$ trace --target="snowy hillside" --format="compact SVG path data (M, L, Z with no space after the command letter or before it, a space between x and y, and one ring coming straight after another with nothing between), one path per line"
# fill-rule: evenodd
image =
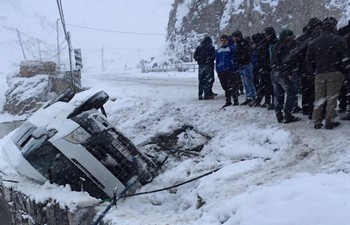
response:
M350 167L348 131L350 127L349 121L343 121L340 127L333 130L314 130L312 122L305 116L301 115L302 121L289 124L277 124L273 111L268 111L264 108L251 108L247 106L232 106L225 109L220 109L224 102L224 94L217 81L213 91L220 94L213 100L197 101L197 73L154 73L142 74L138 72L106 73L99 77L94 74L84 74L83 85L91 88L82 94L79 99L104 89L114 101L108 101L105 107L108 117L128 137L144 151L143 143L153 137L163 134L168 134L185 125L193 125L193 131L212 137L198 156L185 154L170 157L156 178L137 192L150 191L167 187L183 182L217 169L219 170L202 178L170 190L123 199L118 202L118 207L112 209L104 219L114 225L162 225L166 224L183 225L215 225L219 224L232 225L279 225L292 224L347 225L349 220L350 201L349 176ZM41 186L18 176L4 161L0 159L0 170L6 173L12 179L20 181L15 187L38 201L43 201L52 196L57 197L60 204L73 207L77 204L88 204L93 201L89 196L69 192L69 188L64 188L48 184ZM197 134L189 132L192 145L198 140ZM98 207L100 213L106 208L107 202ZM187 138L179 137L186 145L190 144ZM0 146L4 143L5 137L0 141ZM240 101L244 100L246 96L240 96Z
M192 59L192 55L196 47L206 34L213 38L214 42L218 41L221 34L231 34L236 30L242 31L243 35L247 37L259 32L270 26L274 27L277 33L286 28L290 29L297 35L302 34L302 29L307 23L310 18L315 17L322 19L328 16L335 16L339 21L339 26L346 25L350 17L350 5L348 0L327 0L323 1L315 0L265 0L261 1L253 0L230 0L226 1L216 0L207 1L185 0L175 0L169 17L166 55L176 61L181 60L186 62Z

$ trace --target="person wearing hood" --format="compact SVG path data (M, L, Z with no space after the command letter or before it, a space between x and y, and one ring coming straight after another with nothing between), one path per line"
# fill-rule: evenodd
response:
M308 68L310 74L315 74L315 98L313 114L312 116L315 130L323 127L324 108L326 112L325 117L325 129L332 129L340 125L340 123L335 121L336 115L335 109L337 105L337 100L341 86L344 80L344 72L346 75L350 66L345 42L343 38L336 34L337 19L333 17L327 17L322 22L322 32L309 46L306 53L306 60Z
M257 94L257 99L259 95L259 93L258 95L260 88L260 79L261 81L260 72L260 65L258 60L259 56L259 53L260 45L262 42L264 38L264 35L261 33L256 33L254 34L253 34L251 39L253 40L251 47L252 47L251 60L253 68L253 80ZM256 106L260 105L260 101L258 105L254 105L255 101L248 106Z
M286 57L285 61L287 62L295 61L297 65L297 72L300 77L301 83L301 93L302 99L301 103L302 107L301 106L303 115L308 115L309 119L312 119L313 105L315 97L314 92L314 76L308 72L306 65L305 58L307 49L312 40L319 36L322 29L321 27L322 23L320 19L314 17L309 20L307 24L304 28L303 34L296 39L296 48L292 50L290 54Z
M206 36L201 43L196 49L194 53L194 58L197 62L199 67L198 74L199 85L198 86L198 96L199 100L205 99L203 100L214 99L215 94L212 92L212 88L214 81L214 70L215 52L215 48L212 43L212 39L208 36ZM204 93L204 98L203 96Z
M236 57L241 79L244 86L246 96L246 100L240 105L247 105L254 101L256 96L256 92L254 83L253 79L253 75L252 71L253 67L251 61L251 47L250 43L247 39L243 38L243 35L241 31L238 30L232 33L232 35L234 38L237 48Z
M339 103L338 105L339 109L338 112L347 112L350 108L350 78L346 76L340 91L338 98ZM344 26L338 29L337 34L343 37L347 46L347 50L349 55L350 53L350 20L349 20L347 25ZM350 120L350 111L346 116L342 117L341 120Z
M272 81L274 89L274 99L275 97L274 106L278 123L289 123L294 122L302 120L301 119L292 115L293 106L297 98L293 81L293 72L290 68L288 64L284 63L285 58L295 46L294 34L290 29L285 29L279 34L279 38L276 44L272 47L271 52L271 59Z
M261 106L266 108L270 110L274 109L273 88L271 78L270 55L270 51L272 46L276 43L278 39L276 35L275 29L272 27L266 27L263 32L263 39L260 43L258 49L258 59L257 59L259 66L259 87L257 91L257 96L255 100L252 104L254 106ZM264 98L264 102L262 105L261 102Z

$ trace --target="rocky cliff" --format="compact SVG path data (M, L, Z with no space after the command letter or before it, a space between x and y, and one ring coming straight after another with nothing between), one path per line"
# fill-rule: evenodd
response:
M350 2L345 0L247 0L174 0L169 17L166 48L166 57L172 61L178 61L187 62L192 61L192 56L195 49L205 35L209 35L213 38L215 44L222 33L229 34L238 29L242 31L245 36L250 36L258 32L262 32L266 27L271 26L275 28L277 33L284 28L292 29L297 35L301 33L303 28L311 17L317 17L322 19L328 16L335 16L339 21L338 26L345 25L350 17Z
M9 224L23 225L89 225L93 224L93 220L96 215L96 209L97 203L80 206L79 205L73 209L61 205L53 199L49 198L43 201L37 201L21 192L16 190L11 187L3 186L0 183L0 225L11 225Z

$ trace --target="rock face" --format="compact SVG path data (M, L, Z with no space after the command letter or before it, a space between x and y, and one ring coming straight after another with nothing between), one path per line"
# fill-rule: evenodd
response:
M172 61L178 61L187 62L192 61L193 52L205 35L211 36L215 43L221 34L231 34L236 30L241 30L244 36L250 36L258 32L262 32L266 27L271 26L275 28L278 34L283 28L292 29L296 35L302 34L302 29L307 23L310 18L315 17L322 19L328 16L334 16L339 20L339 24L346 25L350 14L347 10L350 2L343 0L334 1L330 0L319 1L319 0L252 0L204 0L200 1L192 0L175 0L169 16L166 55Z
M5 92L6 101L3 107L3 110L13 115L21 115L33 112L37 109L36 104L39 102L44 102L48 101L48 94L50 89L49 86L49 75L38 75L30 78L12 77L8 78L9 89Z
M75 210L60 206L55 200L51 199L44 202L37 202L22 193L9 188L3 187L0 191L0 221L1 219L0 225L8 225L12 224L21 225L41 225L45 224L50 225L89 225L93 224L93 220L96 215L95 209L95 205L80 207L76 207Z
M55 75L56 73L56 63L52 61L39 61L29 60L27 61L22 61L20 64L20 76L23 77L32 77L38 74L42 74Z
M58 74L56 72L56 63L49 61L25 61L20 63L20 73L7 77L7 82L9 87L5 94L6 100L2 110L12 115L19 115L28 114L33 112L40 108L40 103L46 102L63 93L68 89L74 90L76 92L81 91L81 70L74 70L72 76L70 71Z

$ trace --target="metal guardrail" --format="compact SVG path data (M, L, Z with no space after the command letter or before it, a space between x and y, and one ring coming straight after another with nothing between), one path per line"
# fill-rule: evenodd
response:
M198 70L198 65L195 63L188 63L184 64L174 64L161 66L143 67L142 66L141 70L143 73L154 72L167 72L171 71L184 72L196 72L194 71Z

